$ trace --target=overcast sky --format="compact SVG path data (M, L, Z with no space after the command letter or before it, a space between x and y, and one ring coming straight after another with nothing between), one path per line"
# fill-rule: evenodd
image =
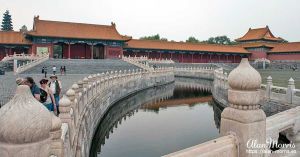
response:
M0 13L4 13L6 9L9 10L13 19L14 30L18 30L24 23L30 29L32 29L33 19L34 15L39 15L40 19L49 20L88 23L109 25L111 21L115 22L118 30L121 34L133 36L133 38L138 38L142 36L151 35L159 33L163 37L176 41L185 40L190 36L194 36L201 40L205 40L213 36L226 35L232 39L235 39L243 35L249 28L264 27L268 25L275 36L279 36L289 41L300 41L300 0L0 0Z

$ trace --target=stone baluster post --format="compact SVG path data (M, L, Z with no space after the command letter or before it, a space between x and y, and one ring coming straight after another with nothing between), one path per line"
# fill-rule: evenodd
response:
M272 82L272 77L270 76L268 76L267 79L266 94L267 99L270 99L271 96L273 83Z
M250 65L247 58L243 58L240 63L238 67L233 70L229 75L228 80L230 88L228 91L228 100L230 106L224 109L221 115L221 126L220 131L222 136L230 134L234 134L237 138L238 156L243 157L261 157L265 154L257 153L247 153L248 150L258 150L255 148L248 148L247 145L248 142L254 142L257 144L266 144L266 116L263 110L259 109L260 93L259 91L261 83L261 77L259 73Z
M83 88L86 88L87 90L89 80L88 79L86 76L82 81L83 83Z
M84 84L82 80L80 80L77 82L78 86L78 93L83 91L83 84Z
M50 133L51 139L51 147L50 145L51 150L50 154L53 155L55 155L57 157L63 157L64 155L64 147L63 140L61 138L62 132L61 128L62 124L61 120L53 114L52 115L52 125Z
M71 107L71 102L67 96L65 95L60 99L59 104L60 104L59 107L60 112L59 117L61 119L62 123L67 123L69 124L69 128L71 128L71 125L70 125L72 121L71 114L70 115ZM75 93L74 94L75 96Z
M43 104L39 103L32 95L29 87L25 85L21 85L17 87L16 92L13 98L5 105L0 109L0 157L49 157L51 153L51 140L50 131L53 129L52 124L52 118L51 114Z
M295 87L294 79L292 78L291 77L288 81L288 85L286 93L287 103L292 104L293 102L294 93Z

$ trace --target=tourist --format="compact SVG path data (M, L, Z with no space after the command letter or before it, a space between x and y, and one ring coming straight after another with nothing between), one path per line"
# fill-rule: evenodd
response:
M42 70L42 75L44 73L45 67L43 65Z
M61 82L58 80L56 75L51 75L53 76L50 76L51 81L49 82L49 86L54 96L55 101L57 110L57 114L58 116L60 112L59 111L59 102L61 89L62 85L61 87Z
M57 110L56 104L53 93L52 92L47 85L48 84L48 80L47 79L44 79L40 80L40 82L41 87L40 90L40 101L49 111L53 111L56 112Z
M44 67L44 77L47 78L47 67Z
M63 70L65 76L66 74L66 66L63 66Z
M63 69L64 71L63 66L62 67L61 65L60 70L61 75L63 75Z
M57 66L53 65L52 70L53 71L53 75L57 74L56 73L56 67Z
M24 83L22 84L27 85L31 88L30 89L32 94L35 98L36 100L40 101L40 89L35 83L32 77L27 77L24 79Z

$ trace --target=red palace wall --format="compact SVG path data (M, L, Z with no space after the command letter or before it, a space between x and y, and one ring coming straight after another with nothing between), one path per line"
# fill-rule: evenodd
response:
M252 53L251 54L250 60L254 60L260 58L267 58L267 56L266 52L262 52L252 51L248 51Z
M91 46L86 44L71 44L70 47L70 51L71 55L70 58L73 59L91 59ZM68 45L66 46L67 48L67 54L68 52ZM64 53L65 55L65 50Z
M1 60L7 55L5 54L9 52L6 51L8 50L3 47L0 47L0 60Z
M118 57L123 55L123 48L121 47L115 47L109 46L105 46L105 58L120 58Z
M270 60L300 60L300 53L293 53L288 54L268 54L267 58Z

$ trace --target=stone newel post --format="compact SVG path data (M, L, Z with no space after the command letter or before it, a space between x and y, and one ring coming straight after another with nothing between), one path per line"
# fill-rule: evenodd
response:
M272 81L272 77L270 76L268 76L267 79L267 83L266 90L267 98L270 99L272 90L272 85L273 85Z
M286 94L288 95L286 95L287 99L287 101L290 105L291 104L293 103L293 99L295 86L295 85L293 77L292 79L291 77L288 81L288 86Z
M247 150L258 150L254 148L247 148L247 144L251 146L252 142L258 144L266 144L266 116L263 110L259 109L260 93L258 90L261 84L261 77L259 73L250 65L247 58L243 58L241 62L238 67L233 70L229 75L228 80L230 88L228 91L228 99L230 106L224 109L221 115L221 127L220 131L222 136L230 134L230 133L235 134L238 140L238 148L240 157L259 157L264 155L260 153L247 153Z
M17 86L16 95L5 105L0 109L0 157L49 157L50 153L50 148L51 140L50 131L53 129L52 124L52 120L51 113L47 109L47 108L37 101L32 95L28 86L24 85Z

